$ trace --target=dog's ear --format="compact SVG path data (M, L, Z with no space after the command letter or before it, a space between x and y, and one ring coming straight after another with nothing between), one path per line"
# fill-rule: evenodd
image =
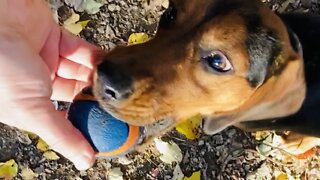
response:
M249 59L249 64L250 64L248 73L247 77L249 82L252 87L258 87L268 78L269 74L269 70L281 51L281 46L276 34L269 30L264 29L260 28L253 31L254 32L249 32L246 43L247 44Z
M209 134L210 135L218 133L223 130L229 126L233 125L235 123L236 119L229 116L226 116L222 117L205 117L203 121L203 130L205 134Z

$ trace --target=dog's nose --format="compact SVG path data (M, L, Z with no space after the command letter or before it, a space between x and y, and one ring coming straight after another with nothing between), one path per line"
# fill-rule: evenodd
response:
M100 83L101 91L101 95L105 97L108 100L121 100L125 99L129 97L133 90L133 81L131 77L120 69L117 65L109 61L105 61L100 64L99 64L97 68L98 82Z

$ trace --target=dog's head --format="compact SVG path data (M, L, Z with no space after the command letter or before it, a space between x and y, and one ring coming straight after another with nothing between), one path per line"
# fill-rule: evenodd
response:
M260 119L269 116L275 117L291 114L299 108L304 97L304 84L302 59L292 46L286 27L279 17L257 0L172 0L168 8L161 18L156 36L146 43L127 47L117 47L106 55L97 67L94 83L94 92L102 107L118 118L132 124L141 126L151 124L163 119L170 119L175 123L199 113L210 119L205 124L205 132L212 133L239 121ZM293 91L294 97L288 98Z

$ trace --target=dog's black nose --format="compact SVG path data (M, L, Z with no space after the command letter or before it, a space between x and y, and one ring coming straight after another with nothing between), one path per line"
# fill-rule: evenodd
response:
M119 67L115 64L109 61L103 61L102 63L98 65L97 69L98 81L100 83L101 91L102 96L109 100L120 100L125 99L129 97L133 90L133 81L131 77L129 75L122 71L120 67Z

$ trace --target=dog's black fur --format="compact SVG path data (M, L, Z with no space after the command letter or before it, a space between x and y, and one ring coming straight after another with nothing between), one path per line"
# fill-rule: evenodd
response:
M302 14L284 14L280 16L287 26L290 35L291 32L291 42L295 43L292 36L291 30L296 34L300 41L302 46L305 70L305 76L307 87L307 94L301 109L293 115L286 117L274 119L263 120L246 122L242 122L240 125L251 131L262 130L287 130L297 132L302 134L320 137L320 89L320 16L316 15Z

